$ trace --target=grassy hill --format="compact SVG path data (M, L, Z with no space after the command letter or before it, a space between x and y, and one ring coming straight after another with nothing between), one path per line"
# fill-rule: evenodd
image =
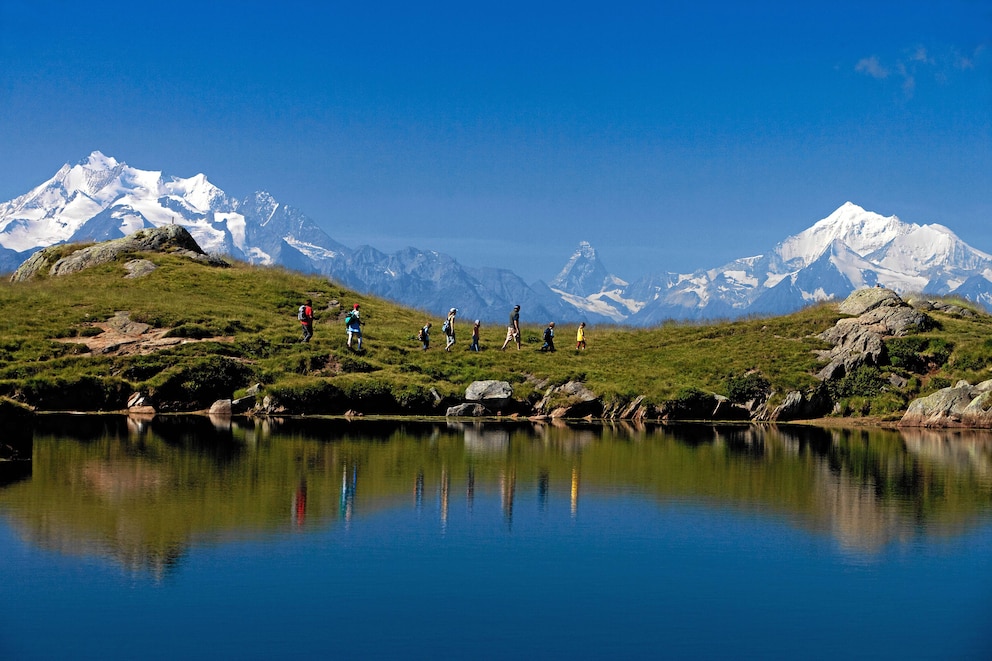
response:
M673 323L650 329L595 326L587 328L588 350L574 351L574 327L558 326L556 354L539 352L541 331L548 320L529 319L522 309L524 349L500 352L505 327L482 327L482 352L468 352L471 320L458 320L458 341L451 353L444 352L441 319L376 298L347 291L321 277L238 263L224 269L160 253L143 255L159 267L146 276L127 280L122 260L69 275L0 285L0 395L45 410L120 410L132 392L149 392L164 411L205 409L214 399L235 397L257 382L291 412L337 414L353 408L366 413L444 413L432 390L447 401L459 398L474 379L509 380L517 400L537 399L548 385L580 380L609 404L620 405L642 395L645 403L658 406L711 392L740 400L762 389L770 390L773 404L788 392L817 386L813 375L822 364L812 351L826 346L812 337L841 318L834 304L817 305L788 316L702 324ZM890 340L893 366L866 368L829 387L846 414L891 416L904 409L910 398L960 380L987 380L992 359L992 320L986 314L964 319L932 312L937 327L917 336ZM151 352L91 352L83 343L101 332L93 323L107 321L120 311L174 338L197 340ZM343 312L358 302L365 320L365 352L355 353L346 349ZM313 299L316 322L313 342L302 344L295 310L305 298ZM423 353L414 334L429 318L434 324L434 347Z

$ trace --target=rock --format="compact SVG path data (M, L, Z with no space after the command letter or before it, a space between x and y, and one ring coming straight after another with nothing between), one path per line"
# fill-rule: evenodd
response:
M469 401L508 400L512 398L513 392L512 386L507 381L488 380L472 382L466 390L465 399Z
M153 400L146 393L140 392L135 392L130 395L127 401L127 410L131 413L155 413L156 409Z
M257 399L254 395L248 395L244 397L236 399L231 402L231 410L232 414L242 414L248 412L256 405Z
M535 414L546 414L550 411L551 416L557 418L580 418L591 415L595 417L602 416L604 412L604 405L598 396L581 382L570 381L562 385L549 387L544 395L534 406Z
M881 306L896 306L904 304L902 300L893 290L880 287L872 287L859 289L851 293L846 300L839 305L838 309L843 314L857 316Z
M206 255L184 227L176 225L143 229L125 237L72 250L66 254L67 246L63 245L49 247L35 253L19 267L10 278L12 282L28 281L45 270L52 276L60 276L75 273L90 267L115 261L123 255L144 252L169 252L216 266L227 266L225 261Z
M992 428L992 379L973 386L963 381L952 387L942 389L928 396L912 401L900 422L900 426L929 427L969 427Z
M128 275L124 276L127 279L131 279L143 277L157 269L157 266L149 260L145 259L136 259L128 261L124 264L124 268L128 271Z
M857 317L840 319L834 326L816 336L834 347L829 350L820 352L820 357L830 362L816 375L822 380L838 379L863 365L881 365L885 359L884 337L903 336L927 328L932 322L926 314L905 304L894 291L881 288L868 288L855 291L839 307L840 312L857 313Z
M792 420L812 419L824 416L833 409L833 403L826 388L821 385L806 392L794 391L788 393L784 402L773 410L769 416L769 420L782 422Z
M751 413L749 409L743 406L731 402L727 397L720 395L716 395L716 403L711 418L714 420L737 421L750 419Z
M210 407L208 413L214 416L228 416L232 415L232 399L221 399L214 402Z
M486 417L492 415L490 411L484 406L478 403L464 403L456 406L449 407L445 413L446 417Z

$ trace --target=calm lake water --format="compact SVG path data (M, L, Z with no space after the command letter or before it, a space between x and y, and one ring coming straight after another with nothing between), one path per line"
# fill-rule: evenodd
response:
M4 430L33 456L29 464L0 464L0 659L288 658L873 658L992 659L992 437L988 433L717 426L552 426L292 419L260 423L161 417L144 423L122 417L45 416L27 430Z

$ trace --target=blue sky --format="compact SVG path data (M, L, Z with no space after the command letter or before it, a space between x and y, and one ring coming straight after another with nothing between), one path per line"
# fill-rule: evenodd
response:
M592 242L608 269L629 280L649 272L695 270L764 251L850 201L908 222L945 224L976 248L992 253L992 0L741 2L347 2L66 2L47 0L0 0L0 200L11 200L96 149L139 168L185 177L204 172L213 183L238 198L261 188L316 219L332 237L348 245L370 244L388 252L408 245L441 250L470 265L510 267L529 279L551 279L582 239Z

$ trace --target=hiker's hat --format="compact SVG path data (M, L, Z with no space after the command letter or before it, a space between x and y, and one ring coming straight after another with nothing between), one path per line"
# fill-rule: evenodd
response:
M475 320L474 325L478 326L481 323L480 320Z
M457 313L457 309L453 307L452 307L449 312L450 313Z
M353 305L354 310L355 309L357 309L361 306L357 303Z

